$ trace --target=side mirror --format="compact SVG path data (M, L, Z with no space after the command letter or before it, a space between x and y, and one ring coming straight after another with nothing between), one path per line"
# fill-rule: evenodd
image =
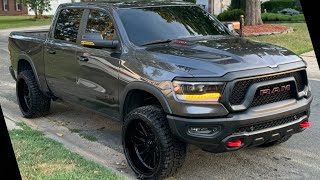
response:
M114 49L118 47L119 45L119 41L117 40L107 40L103 39L102 35L99 33L85 33L82 37L81 44L82 46L96 48L110 48Z

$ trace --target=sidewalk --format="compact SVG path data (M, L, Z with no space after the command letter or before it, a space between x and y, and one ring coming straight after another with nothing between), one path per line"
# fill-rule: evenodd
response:
M12 120L6 117L5 118L5 122L8 130L19 129L23 129L19 126L15 124L17 123Z
M318 65L317 60L315 56L315 52L313 51L309 52L299 55L301 56L299 57L302 57L307 63L307 68L308 78L312 80L316 80L320 81L320 70Z

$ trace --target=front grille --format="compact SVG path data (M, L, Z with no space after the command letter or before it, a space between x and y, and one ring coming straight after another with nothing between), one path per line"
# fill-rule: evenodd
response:
M285 83L280 83L266 86L258 88L255 95L253 100L251 104L251 107L260 106L258 105L268 104L285 100L293 98L294 96L293 85L295 84L292 82L287 82ZM260 90L265 89L271 89L275 87L279 87L288 85L289 83L290 85L290 91L285 91L274 94L264 95L261 96L260 94Z
M282 74L277 75L251 79L245 80L243 80L236 82L233 88L231 95L229 99L231 105L239 105L243 103L246 94L249 88L252 84L264 81L273 80L279 79L287 77L293 77L295 78L298 89L299 92L303 91L307 81L306 78L306 74L305 70L301 70L303 71L299 71ZM269 103L267 102L269 101L263 102L263 101L257 104L261 104L260 105Z
M244 126L239 128L235 130L235 134L236 133L252 132L265 129L269 128L274 127L285 124L292 122L308 114L306 113L308 112L303 112L292 115L282 118L281 118L274 120L262 122L254 124Z

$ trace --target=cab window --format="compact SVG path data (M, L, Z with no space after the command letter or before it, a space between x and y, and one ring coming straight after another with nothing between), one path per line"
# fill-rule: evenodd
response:
M54 38L57 39L74 42L76 42L79 29L82 17L82 15L84 11L83 9L62 9L60 13L57 21L54 33Z
M105 12L98 10L90 10L86 29L86 33L100 33L103 39L107 40L111 40L115 39L115 30L112 19L111 19L110 15L106 12Z

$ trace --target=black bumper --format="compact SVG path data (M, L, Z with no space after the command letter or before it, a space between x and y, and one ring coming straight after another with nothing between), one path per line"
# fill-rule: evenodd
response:
M300 124L308 119L310 112L310 105L312 101L312 97L306 99L304 98L294 103L287 107L276 110L260 112L262 111L249 110L237 113L224 118L198 119L190 119L172 116L170 115L167 116L172 133L184 142L195 145L205 150L212 152L222 152L236 150L240 149L244 147L254 146L277 140L282 137L291 135L302 131L305 129L300 128ZM213 128L217 131L209 135L196 134L189 131L189 127L198 128L206 128L208 127ZM227 142L240 139L243 142L241 146L236 148L228 148L226 144Z

